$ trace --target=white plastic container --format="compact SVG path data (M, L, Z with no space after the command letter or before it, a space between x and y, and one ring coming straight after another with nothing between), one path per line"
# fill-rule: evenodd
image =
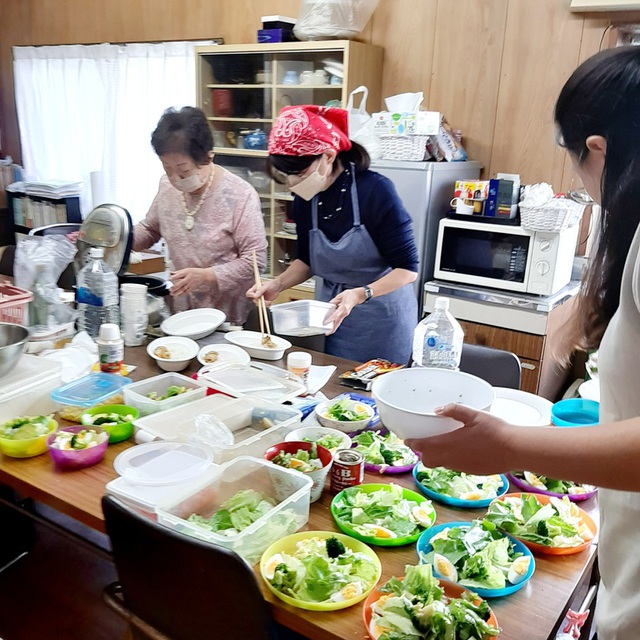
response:
M144 416L185 404L205 397L207 392L207 386L187 376L174 372L170 372L128 385L124 390L124 403L134 407L139 410L140 416ZM182 394L159 401L148 398L147 394L155 392L160 396L164 395L170 386L185 386L190 390Z
M314 300L300 300L287 303L272 305L271 310L274 330L277 334L300 337L324 334L332 329L332 324L325 324L325 318L336 309L336 305Z
M300 426L302 413L295 409L247 397L233 398L220 394L215 394L196 401L138 419L134 423L136 427L153 439L188 441L200 442L210 447L213 453L213 463L222 464L240 456L254 456L261 458L268 447L283 441L290 431ZM234 444L228 445L196 437L195 426L196 417L202 414L213 415L226 425L234 436Z
M204 482L196 489L191 488L172 503L156 509L158 522L187 535L233 550L252 563L257 562L263 551L275 541L298 530L308 521L310 498L311 480L303 474L283 468L261 459L246 457L239 457L222 466L216 478ZM240 491L252 488L275 503L274 508L238 534L230 536L221 535L197 524L188 522L187 518L193 513L209 518L224 502Z

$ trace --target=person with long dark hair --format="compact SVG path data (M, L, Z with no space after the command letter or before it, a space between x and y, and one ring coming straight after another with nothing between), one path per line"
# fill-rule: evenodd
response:
M601 577L596 614L598 640L636 640L640 635L640 513L640 323L640 47L623 47L598 53L576 69L562 89L554 110L559 142L565 147L588 193L603 208L595 253L590 259L579 296L572 337L566 342L569 350L599 348L600 426L578 428L516 427L489 415L455 404L438 410L439 414L463 421L465 427L452 433L407 443L423 453L423 462L430 466L444 466L475 473L492 473L523 468L545 476L599 485L600 529L598 552Z
M252 186L226 169L213 163L213 138L205 113L199 108L186 107L165 111L151 137L152 147L160 159L166 174L161 178L158 192L144 220L134 227L134 250L144 250L164 237L175 269L171 274L172 287L169 302L173 313L195 308L212 307L222 310L230 322L241 325L246 321L251 305L243 293L253 280L252 256L255 250L260 268L265 265L267 242L258 194Z
M286 271L260 288L252 287L246 294L255 300L263 296L269 305L282 291L305 281L313 275L319 276L316 292L317 299L335 304L337 308L326 320L334 329L326 338L325 351L330 354L362 362L378 357L405 364L411 355L413 329L418 321L416 296L411 285L417 276L418 258L410 218L389 179L369 169L370 159L365 149L347 137L347 112L342 109L307 105L284 108L274 123L269 139L269 165L272 177L295 193L292 211L297 233L296 257Z

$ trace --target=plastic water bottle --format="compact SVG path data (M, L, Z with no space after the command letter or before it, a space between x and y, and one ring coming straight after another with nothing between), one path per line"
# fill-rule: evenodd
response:
M459 368L464 333L460 325L449 311L449 299L442 297L437 297L434 312L422 320L417 326L414 332L413 353L413 366L436 367L455 370Z
M117 276L108 264L103 260L104 252L101 247L91 247L90 252L90 262L78 273L76 298L79 314L78 326L80 330L84 330L94 339L98 337L101 325L106 323L119 324L119 293Z

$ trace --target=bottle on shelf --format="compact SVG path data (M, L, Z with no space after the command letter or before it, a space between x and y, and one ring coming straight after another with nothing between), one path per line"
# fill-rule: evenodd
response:
M436 298L434 311L420 322L414 331L413 352L413 366L434 367L456 370L459 369L464 333L461 326L449 311L449 299L444 297Z
M90 252L90 262L82 268L77 277L77 285L76 300L79 314L78 325L79 330L84 330L94 339L98 337L101 325L106 323L119 324L119 292L117 276L108 264L103 260L104 252L101 247L91 247Z

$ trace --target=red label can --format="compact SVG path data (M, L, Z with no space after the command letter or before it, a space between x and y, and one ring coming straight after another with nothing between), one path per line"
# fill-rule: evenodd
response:
M346 488L358 485L362 483L364 478L364 468L365 460L364 456L361 452L350 449L336 451L331 469L330 490L336 494Z

